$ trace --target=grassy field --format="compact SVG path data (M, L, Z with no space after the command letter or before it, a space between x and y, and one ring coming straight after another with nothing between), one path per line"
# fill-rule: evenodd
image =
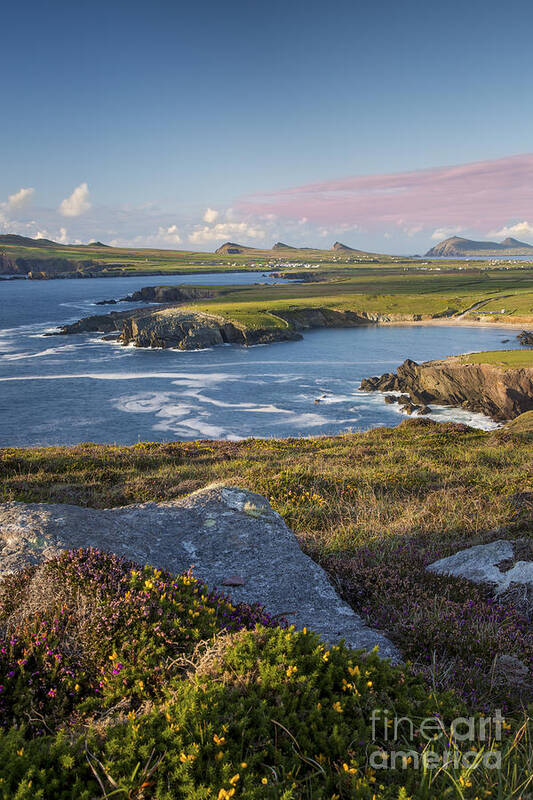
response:
M458 316L472 308L471 318L506 320L526 323L533 318L533 270L483 271L472 274L459 271L444 273L427 273L394 269L371 270L367 268L353 269L347 277L346 270L337 268L329 271L327 280L323 282L280 285L224 288L216 298L194 304L197 309L220 314L253 327L271 327L285 324L275 319L276 312L308 307L321 307L395 316L448 317ZM480 316L476 310L494 304L501 308L504 302L510 307L505 313Z
M508 320L527 323L533 316L533 266L529 264L495 266L488 262L424 262L392 256L313 250L247 250L244 254L228 255L180 251L116 248L89 246L25 247L3 244L0 253L10 257L49 259L67 259L79 264L89 261L106 266L98 274L111 276L141 273L151 276L179 273L194 273L243 270L262 273L283 269L283 264L289 264L288 273L302 271L302 264L313 265L308 274L321 279L315 282L270 286L237 287L221 290L219 297L196 306L200 309L220 314L253 327L274 327L286 324L274 317L276 311L309 306L318 306L394 316L417 315L430 317L455 316L466 312L470 317L498 321Z
M297 269L299 265L307 264L342 274L342 269L348 276L355 268L364 267L380 271L384 268L410 269L436 275L451 271L475 274L481 270L497 268L505 272L510 265L504 261L496 265L494 260L468 262L452 259L435 262L416 259L412 257L370 253L357 250L352 251L293 248L282 250L247 248L241 253L233 254L149 248L136 248L87 245L24 246L17 244L0 244L0 254L13 258L64 259L81 264L88 261L108 265L108 274L119 274L123 272L168 273L238 270L261 270L269 266L293 265ZM522 262L519 267L525 269L532 267L532 263Z
M341 262L355 264L373 262L378 258L381 263L393 262L395 257L361 253L341 254L332 250L296 250L279 251L250 248L239 254L219 254L211 252L181 251L141 248L124 248L93 245L89 246L61 245L54 247L38 247L7 244L0 246L0 252L11 258L67 259L80 264L88 261L108 265L109 274L116 274L136 272L157 274L166 273L226 271L235 269L260 270L272 263L279 264L285 262L302 264L307 263L315 265Z
M486 351L464 355L460 357L463 364L489 364L506 369L533 368L533 349L518 350Z

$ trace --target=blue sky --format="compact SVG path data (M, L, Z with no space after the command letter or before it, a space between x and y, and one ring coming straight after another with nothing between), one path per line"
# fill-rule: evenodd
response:
M510 0L504 8L494 2L345 1L188 3L165 2L28 2L3 10L2 60L3 66L0 191L0 230L30 234L42 233L64 241L99 239L108 242L211 250L226 239L266 245L278 240L329 247L337 237L358 248L414 253L430 246L438 232L483 236L509 230L533 241L533 205L529 157L533 149L533 60L531 44L533 6L525 0ZM471 184L472 167L448 196L450 173L434 168L494 161L486 182ZM428 174L420 170L431 170L437 203L433 215L415 216L422 203L411 195ZM345 205L329 203L332 187L345 180L352 181ZM311 202L284 202L285 189L305 198L308 186L322 187ZM373 175L371 212L366 208L359 178ZM410 196L404 199L402 187L390 179L396 172L409 177ZM472 187L472 213L463 205L454 213L455 197L468 197ZM386 214L375 205L380 192L387 196ZM508 157L525 155L522 163Z

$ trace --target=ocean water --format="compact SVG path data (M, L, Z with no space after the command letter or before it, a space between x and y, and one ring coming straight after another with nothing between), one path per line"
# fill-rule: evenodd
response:
M208 285L274 281L251 273L74 280L0 282L0 446L65 445L86 441L129 444L139 441L163 441L207 438L235 440L249 436L266 437L307 436L398 425L404 417L396 407L385 404L382 395L359 392L361 378L393 370L407 357L420 361L471 351L519 347L514 331L501 328L416 326L368 327L340 330L319 330L305 333L303 340L247 348L229 345L191 352L139 349L102 341L95 334L43 337L44 332L89 314L134 307L139 305L93 306L97 300L122 297L139 288L160 283ZM458 409L436 408L433 419L462 421L483 429L495 426L487 417Z

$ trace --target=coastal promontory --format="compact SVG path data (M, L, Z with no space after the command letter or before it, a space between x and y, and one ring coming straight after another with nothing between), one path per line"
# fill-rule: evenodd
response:
M382 391L400 395L400 402L404 396L416 407L434 403L464 408L485 414L498 421L510 420L533 409L533 350L522 351L518 350L478 353L425 362L420 364L408 358L395 372L363 380L360 388L365 391Z

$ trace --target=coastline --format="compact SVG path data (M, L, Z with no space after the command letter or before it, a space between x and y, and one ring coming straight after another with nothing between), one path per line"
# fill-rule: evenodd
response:
M515 329L522 330L524 326L533 325L533 318L519 322L490 321L461 318L431 318L420 320L406 320L404 321L392 320L388 322L381 322L375 323L381 326L425 326L478 327L494 328L497 327L507 328L511 330Z

